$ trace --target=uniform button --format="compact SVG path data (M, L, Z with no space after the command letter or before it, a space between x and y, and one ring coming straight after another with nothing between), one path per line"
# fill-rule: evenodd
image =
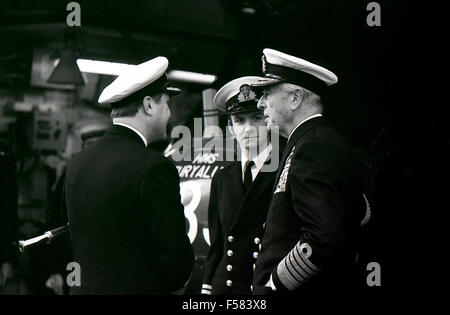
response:
M232 236L228 236L228 240L231 244L234 240L234 237Z
M263 228L264 229L266 225L265 221L262 226Z
M233 257L233 253L234 254L232 250L228 250L227 252L227 256L231 257L232 255Z
M253 256L255 259L258 258L258 252L253 252Z
M233 285L232 281L231 280L227 280L226 283L227 286L230 287Z
M260 245L258 247L261 252L262 249L262 244L258 244Z
M250 285L251 292L253 292L253 285Z
M260 239L257 237L255 237L254 242L256 244L260 244Z
M233 269L232 265L227 265L226 267L227 271L231 272Z
M253 264L253 271L257 270L256 269L256 264Z

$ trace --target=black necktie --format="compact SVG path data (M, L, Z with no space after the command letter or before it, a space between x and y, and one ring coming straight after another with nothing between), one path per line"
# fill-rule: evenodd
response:
M244 170L244 187L246 191L247 191L252 182L252 176L251 169L254 164L255 164L253 160L252 162L251 160L246 162Z

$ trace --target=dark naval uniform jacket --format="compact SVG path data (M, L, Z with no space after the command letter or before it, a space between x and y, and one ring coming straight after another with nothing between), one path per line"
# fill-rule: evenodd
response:
M265 172L259 171L246 193L242 179L243 175L241 162L233 162L217 172L212 180L211 185L208 214L208 221L211 246L206 259L202 290L202 294L223 295L251 294L251 287L254 264L257 257L263 234L263 223L265 222L276 172Z
M79 153L68 166L64 191L73 250L73 258L81 267L81 286L71 287L71 294L168 294L183 287L189 278L193 267L194 259L193 250L185 230L185 220L179 190L179 176L172 162L157 152L147 148L137 133L126 127L114 125L102 138Z
M366 203L363 195L364 181L366 173L365 167L355 156L351 148L323 117L316 117L306 121L296 128L289 139L281 160L266 221L261 251L257 260L254 274L253 293L257 295L266 294L292 294L313 297L320 297L341 295L353 288L355 263L357 253L360 224L366 212ZM270 277L276 290L269 284Z

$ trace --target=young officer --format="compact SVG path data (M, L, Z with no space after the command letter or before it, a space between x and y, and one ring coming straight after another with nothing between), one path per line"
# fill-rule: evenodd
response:
M214 98L214 102L219 111L229 116L229 127L242 151L242 159L231 163L216 173L212 180L208 213L208 217L211 245L206 262L202 294L225 295L251 294L251 286L255 261L257 257L263 231L263 226L267 212L275 177L276 170L268 172L262 167L269 163L271 152L278 154L270 143L263 113L257 106L258 96L248 85L258 83L262 78L256 77L242 77L229 82L218 91Z

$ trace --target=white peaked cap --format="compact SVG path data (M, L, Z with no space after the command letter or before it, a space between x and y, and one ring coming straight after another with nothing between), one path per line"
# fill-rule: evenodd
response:
M307 73L321 80L328 86L332 85L338 82L338 79L336 75L328 69L305 60L273 49L266 48L263 50L263 54L265 57L267 62L274 65L277 65L293 69Z
M275 79L256 76L245 76L233 80L227 83L216 93L214 97L213 102L217 109L222 112L226 112L230 109L227 103L233 98L236 103L244 103L250 101L258 102L257 95L252 91L243 91L242 87L246 86L253 87L264 86L270 84L274 84L280 82L279 80Z
M160 56L130 68L130 69L121 74L109 85L105 88L98 99L98 103L114 103L119 101L154 82L163 76L168 67L169 63L168 58Z

